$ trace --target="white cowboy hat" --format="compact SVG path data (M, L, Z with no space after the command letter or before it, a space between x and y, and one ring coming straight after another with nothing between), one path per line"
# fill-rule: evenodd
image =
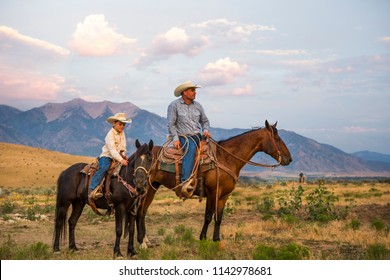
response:
M201 86L196 84L194 84L190 81L186 82L180 85L175 89L174 94L177 97L181 96L182 92L190 88L201 88Z
M119 121L125 123L130 123L133 121L129 118L126 118L126 117L125 113L118 113L113 116L109 116L111 117L107 118L107 122L111 123L112 125L115 121Z

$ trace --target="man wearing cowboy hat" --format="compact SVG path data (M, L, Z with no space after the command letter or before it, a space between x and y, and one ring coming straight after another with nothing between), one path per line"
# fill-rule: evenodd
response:
M202 132L204 137L212 137L209 132L210 124L208 119L201 104L195 101L196 91L197 88L201 88L202 87L189 81L178 86L174 92L174 96L179 98L175 100L169 105L167 118L168 120L168 129L169 133L172 138L174 147L178 149L181 148L186 152L182 160L182 174L181 179L182 191L186 197L191 196L194 190L193 185L194 181L191 175L193 171L197 145L199 145Z
M118 113L113 116L110 116L107 120L112 126L112 127L105 137L105 144L102 148L102 152L99 157L99 168L94 175L92 179L91 184L89 187L89 193L88 198L93 199L97 199L102 197L101 189L97 187L102 181L111 164L112 160L118 161L121 165L126 166L128 165L127 156L125 155L126 151L126 140L124 130L126 123L131 123L131 119L126 117L125 113Z

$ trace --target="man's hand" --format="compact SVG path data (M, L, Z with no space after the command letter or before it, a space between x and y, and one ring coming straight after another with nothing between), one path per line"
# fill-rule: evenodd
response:
M207 138L211 138L211 135L209 131L204 131L203 134L203 136Z
M128 165L128 161L126 159L122 159L120 162L122 166L127 166Z
M178 140L177 140L173 142L173 146L177 149L180 149L181 147L180 141Z

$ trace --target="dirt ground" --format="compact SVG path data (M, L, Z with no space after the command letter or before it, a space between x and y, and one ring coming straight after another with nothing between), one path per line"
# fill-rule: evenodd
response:
M277 246L291 242L298 243L310 249L311 253L311 259L364 259L367 245L374 243L380 243L390 247L390 241L388 233L374 231L370 225L374 219L383 221L388 228L390 224L390 204L364 204L355 206L349 211L348 218L342 221L335 221L325 224L312 223L303 219L293 223L287 223L279 219L264 220L262 213L254 211L241 203L241 205L232 207L233 211L226 212L221 227L221 247L223 251L222 258L227 259L251 259L253 250L257 244L265 244ZM174 234L174 230L179 225L183 225L191 230L194 240L197 240L202 226L205 201L199 203L197 199L182 201L175 197L173 192L164 189L161 196L157 196L149 210L147 218L148 236L153 245L148 251L147 255L139 255L132 258L162 259L161 252L175 249L175 258L184 259L198 259L200 255L182 245L167 246L164 241L169 234ZM76 242L80 250L76 252L67 251L67 240L61 244L61 252L52 255L51 259L112 259L115 236L114 216L102 218L93 213L87 205L76 227ZM0 219L1 232L0 237L0 244L4 244L9 238L14 242L15 246L27 246L41 241L52 248L54 227L54 212L40 216L39 220L35 221L19 218L17 214L10 214L7 220ZM358 231L346 229L347 225L353 219L362 223ZM121 239L121 253L126 254L127 240ZM209 226L208 239L212 239L213 223Z

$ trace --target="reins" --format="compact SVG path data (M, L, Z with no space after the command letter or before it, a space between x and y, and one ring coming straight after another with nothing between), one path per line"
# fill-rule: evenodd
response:
M271 165L267 164L260 163L254 162L250 160L245 160L235 155L219 144L218 143L217 141L212 138L210 138L210 141L214 143L217 147L222 149L225 152L231 156L242 162L246 163L244 164L249 164L253 166L264 167L274 168L280 166L281 164L281 155L279 149L277 149L278 157L278 164ZM277 148L276 142L275 145ZM273 139L272 136L271 138Z

